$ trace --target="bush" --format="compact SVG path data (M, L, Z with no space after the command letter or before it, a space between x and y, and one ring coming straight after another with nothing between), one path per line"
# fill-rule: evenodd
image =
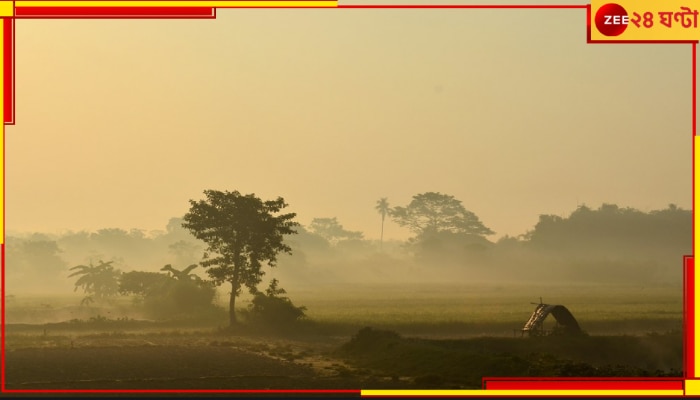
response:
M353 354L369 354L395 347L401 341L401 337L397 332L386 330L379 330L369 327L364 327L357 334L352 337L350 341L342 346L343 351Z
M273 279L265 293L256 292L249 308L249 320L254 323L260 323L273 326L282 326L292 324L304 318L306 307L296 307L289 298L282 295L287 292L283 289L278 287L278 279Z
M122 275L120 290L121 294L132 294L137 296L136 300L143 308L149 317L157 319L167 319L209 315L218 309L212 304L216 294L214 286L199 279L191 278L186 276L178 278L160 273L133 271Z
M215 306L212 303L216 293L212 285L193 281L169 280L157 290L143 298L143 305L146 311L152 316L156 318L173 318L197 316L214 310Z

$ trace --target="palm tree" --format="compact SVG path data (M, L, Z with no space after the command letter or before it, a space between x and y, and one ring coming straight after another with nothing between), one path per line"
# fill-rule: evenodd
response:
M160 271L169 271L172 275L168 274L177 280L181 281L192 280L198 283L201 279L196 274L190 273L194 268L198 267L198 264L194 264L190 265L186 268L184 270L180 271L172 267L171 264L166 264Z
M375 208L381 215L382 219L381 231L380 244L380 250L383 250L383 239L384 223L386 215L390 212L390 207L387 198L384 197L377 201Z
M114 296L118 293L119 285L119 280L121 273L119 270L115 270L112 265L113 261L107 262L100 260L98 265L93 265L91 261L89 266L79 265L69 269L71 270L77 270L68 276L71 277L81 275L75 283L75 290L82 287L87 296L81 302L81 304L88 304L94 301L94 297L101 300Z

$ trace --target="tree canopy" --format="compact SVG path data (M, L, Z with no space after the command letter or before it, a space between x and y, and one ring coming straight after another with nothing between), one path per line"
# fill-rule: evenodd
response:
M34 235L36 239L21 239L10 237L6 238L6 262L13 267L6 269L6 278L13 283L13 287L30 284L42 287L46 290L55 289L58 279L63 278L68 265L63 258L63 252L56 241Z
M96 300L103 300L117 295L119 288L119 279L121 272L112 266L113 261L105 262L100 260L98 265L93 265L91 261L89 265L78 265L69 269L74 272L68 277L80 276L75 283L75 290L82 287L87 296L82 303L85 304Z
M276 266L277 256L280 252L291 253L291 249L284 241L284 236L296 233L293 228L299 224L293 220L296 213L277 214L287 206L283 198L279 197L275 200L264 201L252 194L243 195L237 191L227 191L205 190L206 199L198 201L190 200L190 210L184 217L183 227L189 230L194 236L207 244L207 250L201 263L215 284L230 283L231 287L229 306L230 324L236 325L235 300L243 287L247 287L254 294L264 274L263 265Z
M363 235L362 232L346 230L338 221L336 217L331 218L314 218L309 227L312 232L322 237L331 243L336 243L341 240L358 239L362 239Z
M139 271L132 271L122 274L120 281L119 292L124 295L134 295L137 304L142 305L149 316L157 318L169 318L203 316L217 309L212 303L216 293L213 285L202 280L190 272L199 265L191 265L180 272L169 264L161 269L169 274L162 273Z
M672 204L667 209L652 211L647 213L630 207L620 207L614 204L603 203L597 210L582 204L567 217L562 217L555 215L540 215L538 223L524 237L530 245L543 249L564 251L577 249L587 253L604 250L618 253L629 251L635 253L655 247L663 247L674 248L688 246L692 241L692 211L684 210Z
M410 203L405 207L396 207L391 210L391 217L400 226L408 228L418 236L448 232L475 235L490 235L495 233L486 227L473 212L466 210L460 201L453 196L436 192L427 192L415 195Z

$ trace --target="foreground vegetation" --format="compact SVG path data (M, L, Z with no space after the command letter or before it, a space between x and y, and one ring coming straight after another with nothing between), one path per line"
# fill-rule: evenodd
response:
M443 389L480 388L482 377L682 377L682 334L676 331L659 334L607 336L549 337L477 337L458 339L428 339L402 336L392 331L363 328L350 338L329 336L308 326L298 331L283 334L243 327L237 332L226 330L198 330L193 327L175 327L151 322L97 319L88 321L38 326L19 325L8 327L7 362L7 387L11 389L199 389L212 388L235 389L256 389L439 388Z
M682 376L682 334L678 332L640 336L563 336L516 338L500 338L486 337L458 340L445 340L405 338L392 331L377 330L368 327L361 330L347 343L338 352L355 365L372 370L376 374L392 376L394 380L404 379L426 388L481 388L482 377L649 377Z
M7 388L276 388L280 389L415 388L477 388L483 376L680 376L682 369L682 296L678 287L601 286L546 286L493 284L489 285L341 285L293 290L291 296L306 307L301 318L279 324L251 313L256 308L266 308L272 298L287 298L276 288L243 298L239 305L239 324L233 329L228 329L228 314L223 307L217 313L164 320L147 320L134 313L134 305L128 298L109 304L78 305L81 297L40 297L18 296L7 299ZM543 301L567 305L587 335L571 338L545 337L533 338L521 337L519 332L542 293L547 294Z
M682 329L682 289L680 285L665 286L561 284L517 284L504 282L500 283L448 284L330 284L322 286L297 286L286 294L297 304L305 306L306 319L323 326L342 329L343 334L352 335L365 326L397 331L402 334L438 337L452 336L459 337L480 335L499 336L513 336L513 329L520 329L529 317L541 295L545 303L562 304L569 308L586 332L593 335L634 334ZM6 297L6 321L10 324L38 324L62 322L74 319L88 320L99 315L112 319L152 320L128 297L115 299L109 303L80 306L82 295L20 295ZM226 323L225 311L220 310L208 315L194 314L188 318L200 326L214 328ZM238 312L243 314L252 306L254 296L242 294ZM226 305L226 299L219 297L217 304ZM160 320L166 323L183 319Z

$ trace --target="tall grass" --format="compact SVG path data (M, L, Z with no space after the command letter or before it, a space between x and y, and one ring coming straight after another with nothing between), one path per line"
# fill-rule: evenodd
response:
M513 331L521 328L528 319L541 296L544 303L565 305L573 314L583 329L592 334L633 334L681 329L683 305L682 288L674 286L643 287L639 286L554 284L550 285L489 283L491 284L361 285L344 284L297 288L288 290L288 294L297 306L307 306L307 318L328 331L346 335L363 326L381 327L408 334L456 336L493 335L513 335ZM142 319L135 311L129 299L122 298L109 305L80 307L80 296L44 297L18 295L6 301L7 320L8 324L25 323L52 323L77 319L89 320L96 317ZM237 304L245 309L250 303L250 297L244 295ZM222 322L212 320L212 329Z

